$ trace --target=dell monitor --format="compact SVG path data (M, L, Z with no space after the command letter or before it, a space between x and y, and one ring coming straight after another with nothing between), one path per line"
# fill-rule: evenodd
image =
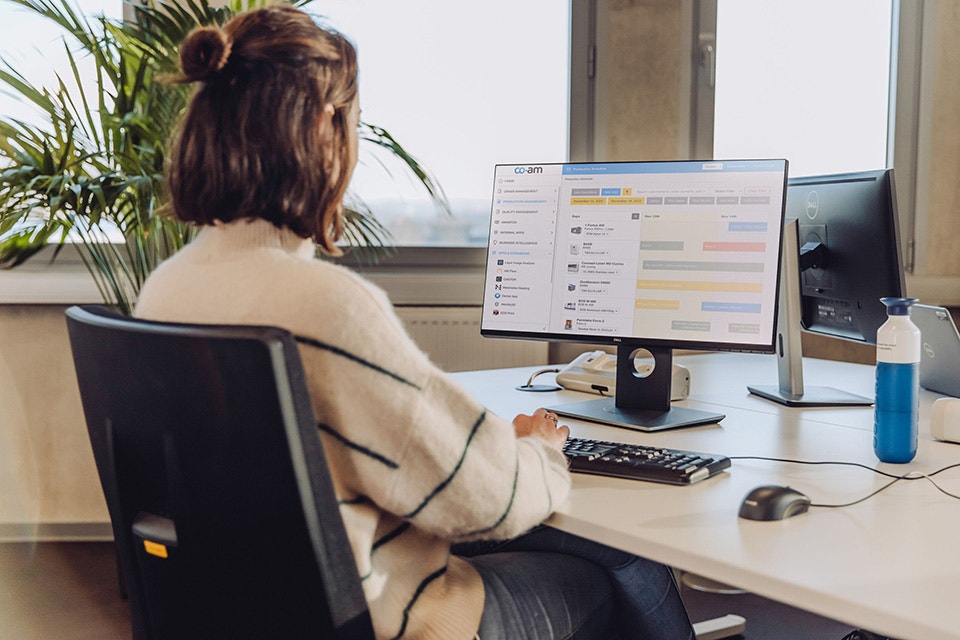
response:
M812 333L872 345L876 344L876 331L887 318L881 297L906 297L899 236L899 226L893 169L880 170L789 179L787 194L785 238L778 344L779 384L747 387L753 393L788 406L861 406L873 404L871 399L830 387L804 387L802 375L801 328Z
M670 405L673 348L773 353L776 332L778 285L788 163L783 159L696 161L575 163L496 166L480 334L491 337L611 344L617 347L616 397L549 407L559 415L643 430L655 430L720 421L723 415ZM653 368L639 372L633 360L642 349L652 354Z

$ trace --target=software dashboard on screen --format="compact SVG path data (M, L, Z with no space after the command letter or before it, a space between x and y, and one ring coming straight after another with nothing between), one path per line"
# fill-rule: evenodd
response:
M484 335L614 343L641 338L645 344L679 347L771 351L774 340L786 165L785 160L738 160L730 161L635 162L496 165L481 328Z

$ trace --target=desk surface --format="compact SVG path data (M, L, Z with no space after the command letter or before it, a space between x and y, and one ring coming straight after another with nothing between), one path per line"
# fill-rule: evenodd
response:
M960 501L946 496L926 480L901 481L863 503L843 508L812 508L808 513L782 521L756 522L737 518L739 504L750 489L761 484L785 484L802 491L816 503L839 504L862 498L890 481L866 469L837 466L812 466L762 460L734 460L730 471L687 488L576 474L570 499L548 522L553 526L816 613L905 640L960 639ZM749 395L745 385L775 383L777 374L774 356L717 353L675 358L691 370L691 396L679 405L726 413L720 424L649 433L566 420L575 436L633 442L736 456L778 457L811 461L851 461L893 473L929 473L960 460L960 445L935 441L929 433L929 409L938 395L922 390L918 455L907 465L879 464L872 451L873 408L789 408ZM534 393L515 391L536 368L454 373L453 377L505 419L544 406L596 397L573 391ZM804 359L804 383L836 387L872 397L872 366ZM960 495L960 468L936 476L943 489Z

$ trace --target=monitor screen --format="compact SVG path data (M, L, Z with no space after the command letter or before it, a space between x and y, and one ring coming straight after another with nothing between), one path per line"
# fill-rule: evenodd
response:
M481 326L483 336L617 344L616 398L599 401L599 407L551 408L562 415L650 430L717 421L721 417L670 407L672 348L773 353L775 340L787 170L784 159L579 163L527 165L496 165ZM633 363L640 348L653 358L653 367L642 374Z
M647 344L684 348L772 352L777 311L777 290L787 162L783 160L580 163L496 166L481 329L482 335L607 343L640 340Z

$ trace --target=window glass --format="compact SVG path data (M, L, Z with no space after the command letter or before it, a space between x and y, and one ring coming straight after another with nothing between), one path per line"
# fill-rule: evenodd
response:
M34 87L55 91L60 81L65 85L68 93L78 100L80 95L66 49L70 47L75 59L79 81L92 105L96 104L93 95L97 82L94 62L86 55L67 32L53 20L38 15L31 11L8 2L0 2L0 56L6 69L11 68L22 76ZM19 120L45 131L49 131L49 118L35 106L9 90L4 83L0 93L0 117ZM78 14L93 22L103 16L116 20L122 19L122 0L71 0L69 6ZM110 239L119 241L121 237L109 221L103 220L100 225ZM59 236L53 236L51 243L59 241ZM62 6L58 1L52 6ZM98 33L99 26L92 29Z
M567 155L569 56L569 3L552 0L491 0L481 3L439 2L432 0L316 0L307 7L350 38L359 50L362 120L386 129L435 176L452 203L452 217L435 208L414 178L396 160L366 144L351 188L389 229L398 245L485 245L488 231L494 164L563 162Z
M719 0L717 8L717 59L714 134L714 158L786 157L789 161L791 176L813 175L875 169L888 167L887 150L891 56L891 1L874 0L807 0L787 3L764 0Z
M37 16L32 12L6 1L0 4L0 57L36 86L55 88L57 73L68 85L73 82L63 42L65 32L51 20ZM13 117L37 124L42 123L42 117L31 106L0 90L0 116ZM72 4L81 14L90 17L104 15L118 20L122 14L122 0L74 0ZM89 60L81 57L78 61L82 80L85 86L94 86L96 81L93 67Z

